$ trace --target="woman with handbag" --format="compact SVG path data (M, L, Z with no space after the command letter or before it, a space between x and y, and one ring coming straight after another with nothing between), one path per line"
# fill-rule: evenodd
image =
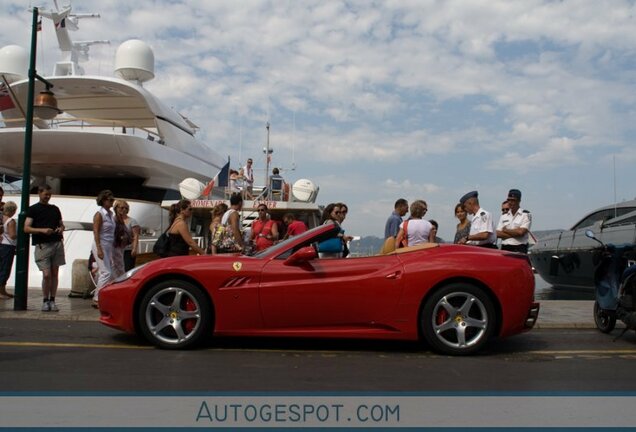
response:
M15 296L7 292L6 286L11 270L16 252L17 236L17 225L14 216L17 210L17 204L12 201L8 201L3 207L0 213L2 217L2 232L0 236L0 299L9 299Z
M170 212L171 225L168 231L169 241L169 246L166 257L188 255L191 248L196 254L205 255L205 251L195 242L190 233L187 221L191 216L192 212L191 204L190 200L182 199L171 207Z
M113 261L114 273L115 278L129 270L135 267L135 260L137 253L140 230L138 222L133 218L128 216L129 208L128 202L120 199L115 202L114 209L116 220Z
M318 245L319 258L342 258L344 249L344 231L340 226L340 214L341 208L339 204L333 203L329 203L325 208L322 215L321 222L323 224L336 224L339 228L339 233L334 237L321 241Z
M212 212L212 220L210 224L209 230L208 253L213 254L217 254L217 249L215 245L219 243L224 230L223 226L221 222L223 216L228 209L228 206L224 203L219 203L213 208Z
M421 200L415 200L410 207L410 213L411 217L400 225L400 229L396 238L396 247L414 246L420 244L428 242L435 242L436 231L431 223L423 218L427 210L427 205L425 201Z
M233 193L230 198L230 207L223 215L221 221L222 228L218 240L214 240L213 244L216 249L216 253L234 253L244 251L245 245L240 224L240 216L239 212L242 210L243 200L241 193Z

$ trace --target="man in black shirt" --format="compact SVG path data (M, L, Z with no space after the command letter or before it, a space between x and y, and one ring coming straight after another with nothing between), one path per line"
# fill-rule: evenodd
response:
M51 196L51 186L43 185L38 188L39 202L29 207L25 221L24 232L32 235L32 242L35 248L34 256L35 261L43 276L42 282L43 298L42 311L58 311L55 301L55 297L58 286L58 280L59 266L66 264L63 245L63 235L64 227L61 213L58 207L49 203Z

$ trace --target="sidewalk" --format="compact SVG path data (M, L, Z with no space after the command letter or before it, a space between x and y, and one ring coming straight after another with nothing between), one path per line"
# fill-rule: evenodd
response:
M29 288L27 299L27 310L23 311L14 311L14 299L0 300L0 319L21 319L61 320L82 321L97 321L99 317L99 311L91 306L92 299L72 298L68 297L70 290L58 290L55 300L56 304L60 310L57 312L43 312L40 310L42 305L42 293L41 289ZM8 292L14 292L10 288Z
M0 319L14 319L18 318L29 319L56 320L87 321L97 321L99 317L98 309L91 308L91 299L72 298L68 297L69 290L59 290L55 300L60 312L41 312L42 295L41 290L30 288L28 294L27 311L13 311L14 300L0 300ZM540 312L535 328L543 329L548 328L595 328L593 317L593 301L583 300L542 300Z

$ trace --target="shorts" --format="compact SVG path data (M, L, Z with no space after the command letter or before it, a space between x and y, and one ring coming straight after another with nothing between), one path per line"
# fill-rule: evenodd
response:
M34 256L36 264L41 271L47 270L53 267L58 267L66 264L63 243L64 242L59 241L55 242L47 243L42 243L34 246L35 249Z

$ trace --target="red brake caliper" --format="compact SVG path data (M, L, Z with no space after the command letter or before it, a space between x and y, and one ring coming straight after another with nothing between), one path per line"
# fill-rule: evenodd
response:
M196 319L192 318L193 319L188 319L184 321L183 320L183 325L184 331L188 334L192 331L196 323ZM196 310L196 306L192 299L188 298L187 298L185 302L184 309L186 311L194 311Z
M436 315L436 324L439 325L443 324L444 322L448 320L449 316L448 311L445 310L447 309L442 308L440 309L439 309Z

